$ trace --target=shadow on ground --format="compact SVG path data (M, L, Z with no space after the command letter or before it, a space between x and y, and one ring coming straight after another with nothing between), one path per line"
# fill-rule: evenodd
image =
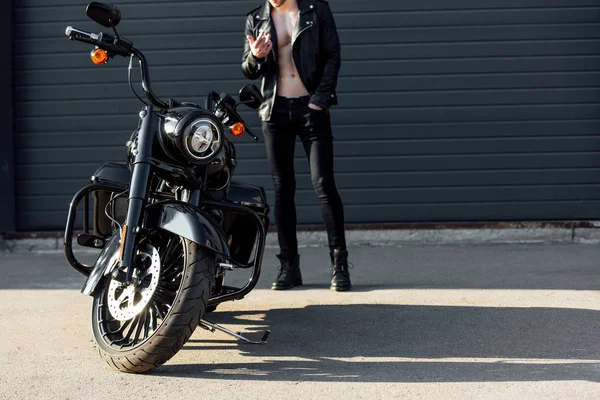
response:
M600 382L600 340L600 312L580 309L459 307L374 305L325 305L288 309L276 309L252 312L216 312L207 318L236 330L251 332L273 326L274 330L267 345L238 344L241 355L254 357L257 362L174 365L168 364L155 371L157 375L212 379L277 381L442 382L548 381L584 380ZM235 342L219 333L205 341L191 339L182 351L214 352L231 347ZM248 317L265 315L263 322L248 321Z
M216 362L176 365L172 361L155 371L157 375L228 380L351 382L489 382L586 380L600 383L600 311L566 308L536 308L420 306L381 304L325 305L285 309L265 305L263 310L250 312L215 312L206 318L230 328L260 335L258 331L269 328L274 330L267 345L241 345L221 333L196 335L183 349L182 353L202 352L202 359ZM353 249L353 260L357 267L352 272L355 293L383 289L503 289L598 290L600 282L597 245L511 245L503 246L436 247L432 246L391 247L386 248L366 247ZM0 269L3 273L0 289L79 289L85 280L67 265L62 254L1 254ZM327 289L331 274L325 262L327 249L313 249L302 258L306 286L298 289ZM270 251L258 288L269 288L276 271L271 263L275 251ZM229 361L224 349L238 353L242 356Z

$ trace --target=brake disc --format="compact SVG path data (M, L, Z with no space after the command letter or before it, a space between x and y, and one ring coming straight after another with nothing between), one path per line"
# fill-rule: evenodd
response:
M137 256L140 265L148 265L148 267L136 268L137 276L134 276L134 282L128 286L124 287L122 283L113 279L109 284L108 293L108 305L109 311L113 318L120 321L126 321L132 319L146 308L150 301L158 285L160 274L160 257L157 249L150 245L142 245L139 250Z

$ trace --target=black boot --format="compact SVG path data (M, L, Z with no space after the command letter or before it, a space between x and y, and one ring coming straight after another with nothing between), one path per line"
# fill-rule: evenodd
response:
M331 253L332 263L332 277L330 289L336 291L346 291L350 290L352 286L350 281L348 261L348 252L345 250L340 250L336 249Z
M299 255L295 255L297 256L291 261L284 259L278 256L281 262L280 271L278 276L276 280L272 285L272 290L285 290L290 289L296 286L302 286L302 278L300 269L299 264Z

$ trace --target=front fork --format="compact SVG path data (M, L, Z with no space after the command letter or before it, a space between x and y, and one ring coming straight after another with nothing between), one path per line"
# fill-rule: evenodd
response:
M135 268L134 261L135 253L138 243L138 234L142 228L142 219L149 193L152 167L148 160L151 156L154 137L157 133L157 118L151 106L147 106L140 112L141 124L138 139L138 144L132 165L132 173L128 201L128 208L126 221L122 228L119 261L119 269L115 271L113 277L127 285L131 284Z

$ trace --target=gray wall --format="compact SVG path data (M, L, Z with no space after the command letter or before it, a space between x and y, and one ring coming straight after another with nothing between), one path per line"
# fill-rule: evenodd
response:
M330 0L342 41L343 64L339 84L340 105L333 112L338 185L345 203L348 222L451 221L553 219L596 219L600 188L600 91L600 2L596 0L442 0L398 1ZM16 37L15 71L16 98L17 228L21 230L61 229L71 194L84 184L101 160L123 160L124 144L136 123L136 113L140 106L130 93L126 83L126 60L116 60L100 68L90 63L88 46L68 41L63 33L67 24L95 32L101 28L85 18L85 2L76 0L15 0L14 17ZM198 101L207 90L236 92L245 82L239 67L245 13L261 2L244 0L186 1L129 0L120 6L124 16L119 31L147 53L157 94ZM246 138L237 140L240 159L237 179L272 188L262 143L256 144ZM320 211L310 183L306 161L299 147L297 154L298 189L297 198L301 223L320 223ZM259 131L258 119L251 110L243 113Z
M4 123L0 133L0 189L0 232L7 232L15 230L14 162L13 116L12 93L12 15L11 11L12 7L11 1L4 1L0 6L0 55L4 61L0 65L0 120Z

